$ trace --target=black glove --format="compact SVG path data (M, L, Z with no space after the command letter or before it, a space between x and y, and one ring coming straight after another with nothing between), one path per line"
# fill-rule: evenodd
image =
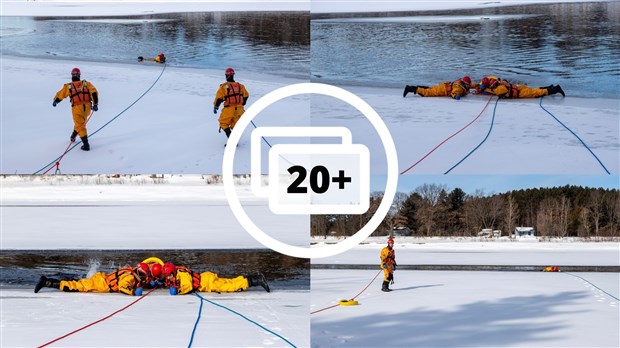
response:
M52 103L53 107L56 107L57 103L56 101L53 101L53 105Z
M98 106L99 105L95 104L92 109L94 110L92 111L96 111L94 112L98 111Z
M215 114L217 114L219 107L215 106L214 105L213 112Z

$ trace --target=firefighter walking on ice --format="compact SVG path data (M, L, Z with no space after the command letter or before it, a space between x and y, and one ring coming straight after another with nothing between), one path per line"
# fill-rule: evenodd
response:
M226 82L221 84L220 85L216 93L213 112L217 114L219 107L223 102L223 108L219 118L220 129L223 130L228 138L235 125L244 112L244 107L249 97L249 94L244 85L235 81L234 78L235 72L233 68L227 68L225 71Z
M381 263L381 267L384 273L384 279L382 285L382 291L387 292L391 291L389 285L394 283L394 279L393 274L396 269L395 252L393 248L394 240L390 237L387 242L387 246L382 249L380 255Z
M74 129L70 137L71 142L74 142L79 134L83 144L80 149L88 152L90 148L86 126L87 120L92 111L98 111L98 103L99 99L97 90L93 84L85 80L81 80L81 73L78 67L72 69L71 74L71 82L64 84L62 88L55 95L52 105L54 107L64 99L68 97L70 98L71 107L74 124Z

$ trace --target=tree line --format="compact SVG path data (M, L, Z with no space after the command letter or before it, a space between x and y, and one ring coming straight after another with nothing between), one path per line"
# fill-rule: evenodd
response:
M390 211L372 236L381 236L386 235L395 228L409 228L413 236L425 237L436 236L477 236L482 229L502 230L501 236L510 236L517 226L534 227L537 236L546 237L620 237L620 191L616 189L588 188L569 185L561 187L514 190L504 193L486 195L483 190L478 190L472 194L466 194L460 187L449 191L445 185L431 184L423 184L410 193L397 192ZM370 208L366 213L359 215L312 215L311 220L311 235L316 236L348 236L357 232L370 220L383 198L383 192L372 192L370 199Z

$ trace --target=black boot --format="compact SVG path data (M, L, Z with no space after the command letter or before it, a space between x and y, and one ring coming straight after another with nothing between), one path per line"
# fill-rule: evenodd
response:
M34 292L37 293L42 289L40 288L46 287L58 289L60 288L60 281L56 279L48 278L44 276L41 276L39 280L34 289Z
M224 129L225 135L226 133L227 138L229 138L231 133L231 128L228 128Z
M81 147L81 149L85 151L89 151L90 150L90 146L88 141L88 137L87 135L83 137L81 137L83 144Z
M407 94L411 92L415 94L418 87L419 86L412 86L406 85L404 90L403 93L403 97L406 97Z
M70 137L71 142L74 142L78 134L79 133L75 130L74 129Z
M270 289L268 284L265 278L262 273L258 273L253 275L244 276L248 279L248 283L249 287L260 286L261 286L266 290L264 291L270 292Z
M382 285L382 289L381 290L385 292L388 292L392 290L390 289L389 288L389 282L387 281L383 281Z
M564 98L565 96L565 94L561 87L558 85L553 86L553 84L551 87L547 87L548 95L552 95L558 93L560 93Z

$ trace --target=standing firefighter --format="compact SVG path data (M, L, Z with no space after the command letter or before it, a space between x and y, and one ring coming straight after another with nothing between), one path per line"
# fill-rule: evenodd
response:
M88 140L86 125L88 116L91 114L91 106L93 111L98 111L98 93L96 88L89 82L85 80L80 80L81 70L76 67L71 72L71 82L64 85L56 94L52 104L54 107L64 99L70 96L74 125L74 129L70 137L72 143L74 142L78 134L83 142L81 149L85 151L90 151L90 146Z
M435 86L430 87L426 86L414 86L406 85L403 94L403 98L410 92L424 97L445 96L449 96L459 101L461 97L467 95L471 86L471 79L468 75L464 77L452 82L443 82Z
M248 287L261 286L269 293L270 289L263 275L260 272L254 275L240 276L231 279L227 278L220 278L217 274L210 272L199 273L182 266L176 266L169 262L163 265L162 271L171 295L186 294L193 291L206 292L238 292L246 290Z
M142 263L133 268L129 267L123 268L108 274L101 272L97 272L91 278L76 280L60 280L41 276L33 292L38 293L44 287L53 288L68 292L97 292L101 293L114 292L121 292L128 295L142 296L143 287L154 278L149 272L149 267Z
M393 274L396 269L395 252L393 249L394 240L390 237L387 242L387 246L382 249L380 254L381 264L384 274L384 280L382 284L382 291L387 292L392 291L389 289L390 281L393 285L394 281L393 278Z
M235 71L231 68L227 68L225 71L226 82L220 85L216 93L213 112L217 114L220 105L223 101L224 106L219 118L220 129L223 130L228 138L235 125L244 112L244 106L249 98L249 94L244 85L235 81L234 78Z

